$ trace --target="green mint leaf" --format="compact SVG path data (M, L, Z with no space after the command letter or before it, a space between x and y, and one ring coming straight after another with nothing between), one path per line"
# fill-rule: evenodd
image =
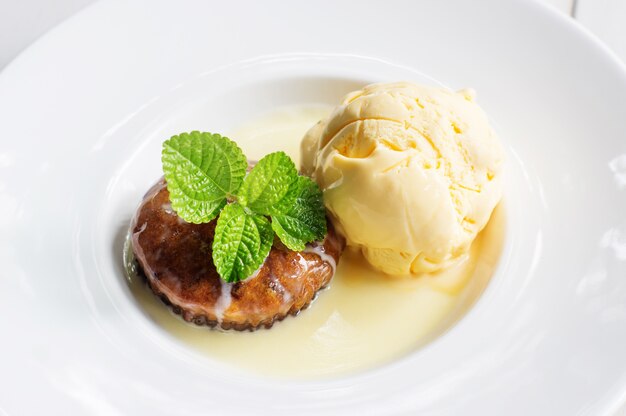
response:
M327 233L325 211L321 191L318 185L308 177L300 175L292 185L288 194L273 208L272 223L272 228L286 247L295 251L301 251L305 249L305 244L315 240L322 240Z
M173 208L181 218L190 223L205 223L215 218L226 203L227 196L234 194L241 186L247 167L247 161L241 150L233 141L220 135L203 132L194 131L174 136L163 143L162 158L163 169Z
M240 203L259 214L270 215L274 206L283 199L288 192L293 182L297 180L298 174L296 168L292 160L283 152L276 152L267 155L261 159L246 177L240 189L237 194L238 199Z
M299 252L305 250L307 241L301 238L297 238L296 233L290 233L290 223L284 217L276 216L272 217L272 221L271 225L273 230L279 238L284 245L291 250Z
M261 266L270 251L273 241L273 233L269 221L263 216L247 213L241 205L235 202L225 206L218 219L214 236L212 257L217 270L222 279L228 282L237 282L248 277Z

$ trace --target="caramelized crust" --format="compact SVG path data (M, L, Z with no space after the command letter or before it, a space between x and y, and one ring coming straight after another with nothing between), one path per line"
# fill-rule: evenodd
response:
M253 330L262 327L268 328L288 315L295 315L313 300L317 292L330 282L345 243L335 233L329 221L328 226L329 233L323 242L310 244L303 252L295 252L288 249L276 239L268 257L258 271L246 280L231 284L221 280L212 261L212 244L216 220L206 224L191 224L184 221L172 210L166 185L163 178L149 190L139 208L132 223L132 236L133 252L150 287L160 298L187 321L224 329Z

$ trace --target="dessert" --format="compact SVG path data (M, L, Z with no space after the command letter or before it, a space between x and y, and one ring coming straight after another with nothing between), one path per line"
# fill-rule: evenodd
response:
M238 331L203 330L193 325L188 325L156 296L147 278L137 273L137 264L131 255L133 235L129 235L126 251L126 265L131 293L149 317L171 335L193 350L218 361L266 375L301 378L337 376L382 365L411 352L448 329L470 306L486 285L496 266L502 245L504 228L504 210L498 207L472 245L467 257L436 273L419 278L391 278L368 265L360 250L344 250L328 288L315 298L315 303L295 319L285 319L270 330ZM249 157L260 160L268 151L281 149L287 151L299 166L298 146L305 134L316 122L329 116L332 108L315 105L296 105L276 108L229 131L229 136L235 139ZM152 206L142 208L146 212L154 209L155 221L168 225L160 229L154 226L152 238L140 233L140 243L145 245L144 255L154 255L163 241L158 233L168 233L183 222L171 213L174 209L165 196L166 192L161 181L145 198L143 204L152 202ZM335 236L332 224L328 221L328 237L322 239L325 252L315 243L308 244L303 250L293 250L281 259L300 259L298 253L309 261L309 270L319 265L324 273L339 255L331 251L338 242L340 252L344 241ZM282 299L268 278L263 285L249 285L245 289L249 297L227 311L232 314L236 309L246 314L254 312L246 308L246 302L258 302L263 295L273 299L269 306L282 305ZM169 267L179 261L198 269L212 263L211 254L203 254L192 260L186 249L180 249L167 262ZM254 278L246 276L238 283L229 283L218 277L209 285L215 296L222 285L231 288L231 305L234 299L235 288L244 289L243 284L262 281L257 273ZM229 297L216 301L197 287L188 286L197 303L215 304L219 313ZM196 322L204 325L208 312L191 308L174 307L188 319L204 313ZM282 245L276 237L266 262L270 262L274 253L285 253ZM184 225L204 229L209 240L214 222ZM291 282L288 271L284 276L275 267L272 274L282 282ZM257 328L264 328L262 320L274 313L264 308L263 317L257 316ZM133 229L140 232L143 220L138 217ZM215 327L235 320L222 314L222 322ZM317 284L326 279L321 275L313 278ZM262 294L256 300L252 295L258 291ZM175 302L188 306L182 298Z
M329 117L312 127L303 140L301 148L302 172L316 179L323 192L325 205L338 232L346 237L348 245L361 250L366 258L375 268L392 275L414 274L439 271L464 258L476 236L484 228L501 197L503 153L501 146L484 113L476 103L471 89L454 92L445 89L401 82L370 85L348 95Z
M296 252L288 249L279 242L275 243L263 264L253 275L242 281L234 283L225 282L219 276L211 259L211 247L214 236L216 220L203 224L193 224L183 221L172 209L165 181L161 179L146 195L131 226L132 245L135 255L151 289L167 304L186 321L201 325L218 326L223 329L249 330L263 327L268 328L288 315L295 315L312 301L318 291L326 286L334 275L337 261L342 250L342 243L330 226L328 235L323 242L311 244L303 252Z
M215 134L194 131L174 136L164 143L162 160L165 179L160 180L145 196L131 224L131 237L133 254L151 289L187 321L224 329L253 330L262 327L268 328L288 315L295 315L312 301L319 290L327 285L334 274L344 243L327 224L319 187L309 178L298 175L294 164L284 152L275 152L250 165L237 145L228 138Z

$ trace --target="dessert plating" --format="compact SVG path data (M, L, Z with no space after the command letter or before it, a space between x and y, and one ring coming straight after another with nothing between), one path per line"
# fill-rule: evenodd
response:
M334 274L338 260L344 246L343 240L336 235L329 222L328 233L324 241L309 244L305 250L300 252L289 250L277 239L264 263L253 275L238 283L227 283L220 278L211 259L212 245L216 220L202 224L185 223L172 209L166 184L163 178L147 192L131 224L131 236L133 252L152 291L186 321L223 329L248 330L267 328L289 315L295 315L308 306L319 290L327 286Z

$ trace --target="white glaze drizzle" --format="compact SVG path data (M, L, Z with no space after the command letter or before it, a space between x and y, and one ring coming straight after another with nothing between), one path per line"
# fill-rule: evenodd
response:
M147 222L144 222L140 228L135 234L138 236L147 228Z
M292 299L292 294L287 290L283 286L283 302L286 303L291 303Z
M215 304L214 311L218 323L222 323L224 313L230 305L232 301L232 288L233 284L220 279L221 285L221 292L219 298Z
M282 284L276 275L270 269L269 274L270 272L270 285L273 290L281 294L283 298L283 304L289 304L292 300L292 295Z
M327 263L331 266L334 275L336 268L336 262L334 258L329 254L325 253L323 245L316 245L314 246L307 246L302 252L306 253L310 253L318 255L321 259L323 261Z
M163 203L161 207L162 210L169 215L175 215L175 213L173 209L172 208L171 202L165 202L167 203Z
M305 273L307 272L309 268L309 264L307 260L298 252L299 253L295 253L298 255L298 262L300 266L300 271L295 273L290 277L294 278L297 277L301 273Z
M224 281L225 280L220 279L221 285L221 290L220 295L215 303L213 312L214 312L217 321L221 324L224 316L224 312L229 308L232 301L232 291L233 283L229 283ZM242 282L255 278L260 272L262 268L265 263L265 260L258 269L251 275L247 278L241 281Z

